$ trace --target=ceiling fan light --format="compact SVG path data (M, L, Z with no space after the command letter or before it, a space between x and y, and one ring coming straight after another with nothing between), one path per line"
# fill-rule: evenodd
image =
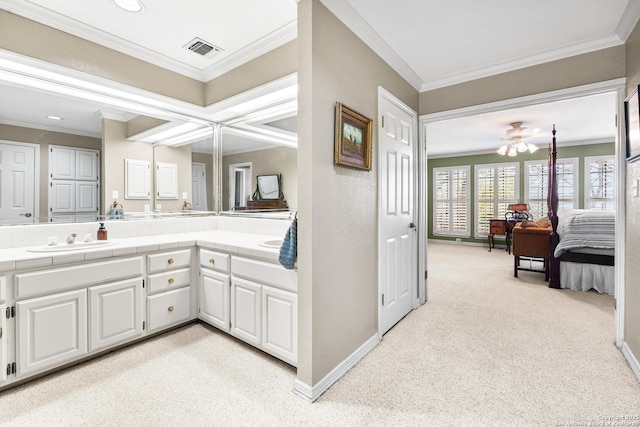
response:
M516 145L517 147L518 152L523 152L527 151L528 147L528 144L522 141L518 141Z
M532 153L533 153L538 150L539 146L538 148L536 145L529 143L528 146L529 152Z
M517 154L517 150L515 146L513 145L512 145L509 147L508 156L513 157L515 157Z
M508 145L502 145L497 151L498 154L502 155L506 155L508 147Z

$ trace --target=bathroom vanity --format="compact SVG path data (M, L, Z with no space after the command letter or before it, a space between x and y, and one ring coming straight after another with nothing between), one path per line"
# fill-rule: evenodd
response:
M279 240L273 235L216 229L208 231L163 234L109 240L109 245L46 250L43 246L0 249L0 389L102 354L198 319L295 366L297 359L297 279L295 270L286 270L278 262Z

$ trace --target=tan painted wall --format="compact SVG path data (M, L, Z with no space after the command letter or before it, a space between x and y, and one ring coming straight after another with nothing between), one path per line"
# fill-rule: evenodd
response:
M170 147L157 144L154 148L154 163L160 162L169 163L174 163L178 165L178 177L179 181L178 190L178 200L156 200L154 205L161 204L163 212L181 211L184 203L183 193L187 193L187 201L191 203L192 183L192 158L191 147L188 145L180 147ZM156 185L155 174L153 172L152 182Z
M536 94L619 78L625 77L625 49L623 45L546 63L438 89L422 92L420 96L420 114L426 114Z
M364 115L374 119L373 141L377 141L377 109L379 84L417 111L419 94L359 39L317 0L303 0L298 4L299 118L298 192L299 224L298 237L299 331L298 379L311 386L317 383L360 346L377 333L378 307L377 242L378 238L377 163L377 143L373 148L373 168L369 172L337 167L333 165L334 109L336 101L342 102Z
M638 262L638 253L640 253L640 198L633 196L633 183L640 179L640 160L632 163L627 163L626 176L626 212L625 263L625 324L624 339L636 357L640 359L640 309L640 262ZM640 24L637 25L626 43L626 59L627 95L640 83Z
M296 41L294 40L228 72L206 83L205 88L205 105L209 105L227 98L293 73L297 71L297 56Z
M204 83L110 49L41 24L0 9L0 48L73 69L109 79L139 88L154 92L199 105L203 105Z
M192 162L203 163L205 164L206 182L207 202L208 210L213 210L213 187L212 183L213 175L213 156L210 154L192 152Z
M45 130L0 124L0 140L31 143L40 145L40 159L39 202L39 214L40 222L47 222L48 214L48 161L49 157L48 144L101 150L101 140L97 138L75 135Z
M252 191L254 191L257 185L257 176L268 174L281 174L281 181L282 191L287 201L290 211L296 211L298 205L297 201L298 195L297 158L297 149L288 147L280 147L257 151L224 156L222 160L223 164L222 168L223 182L223 210L229 210L229 165L236 163L252 162Z

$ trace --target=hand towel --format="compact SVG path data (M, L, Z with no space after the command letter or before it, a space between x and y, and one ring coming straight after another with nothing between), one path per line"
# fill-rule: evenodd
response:
M281 246L279 254L279 262L287 269L293 269L297 258L297 218L292 221L292 222L284 237L282 246Z

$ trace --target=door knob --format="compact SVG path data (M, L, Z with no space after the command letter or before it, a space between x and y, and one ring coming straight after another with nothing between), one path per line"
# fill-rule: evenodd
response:
M19 215L21 216L25 216L26 218L30 218L32 215L29 211L28 213L22 214Z
M170 312L174 311L174 307L173 306L169 306L168 309L169 313Z
M411 224L410 222L409 228L413 228L412 229L416 228L416 225L412 222Z

